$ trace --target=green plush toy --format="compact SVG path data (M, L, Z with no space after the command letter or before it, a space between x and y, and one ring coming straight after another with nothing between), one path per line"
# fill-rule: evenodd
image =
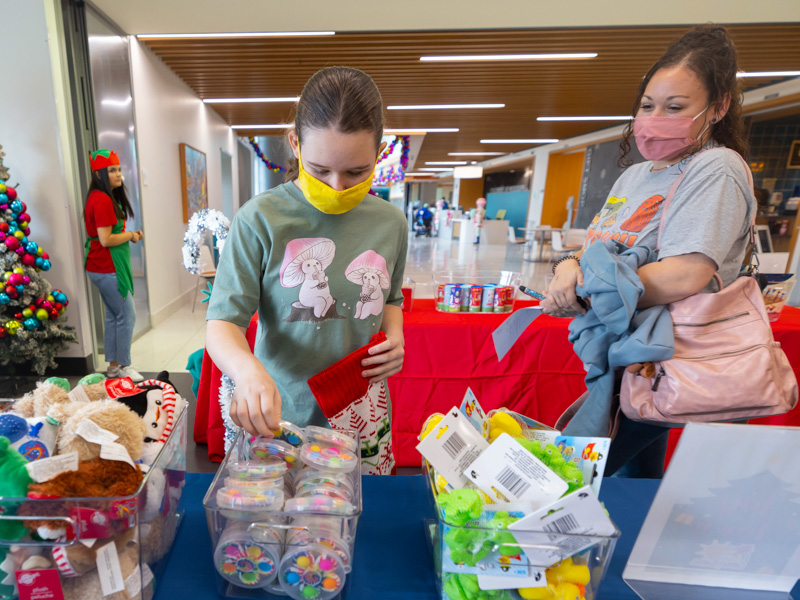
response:
M451 574L446 577L444 585L444 590L450 600L511 600L511 596L507 590L481 590L478 584L477 575L471 574Z
M498 550L501 555L506 556L516 556L520 554L521 550L512 534L507 530L509 525L519 520L519 518L510 516L508 512L501 511L496 513L495 517L487 524L487 528L502 530L493 536L493 543L498 545Z
M570 461L566 460L556 445L548 442L543 449L539 441L526 439L521 437L513 438L541 461L569 485L567 494L571 493L584 485L583 480L583 474L579 467Z
M479 492L474 489L464 488L466 489L457 489L445 494L439 494L438 499L439 506L443 510L445 522L452 525L462 526L469 521L480 517L483 507L483 503Z
M454 563L459 564L464 564L473 568L480 561L490 554L493 546L492 541L493 534L482 529L466 528L452 528L444 535L444 540L450 550L450 556Z
M0 436L0 498L15 497L25 497L29 486L34 482L28 472L26 466L30 463L17 450L11 447L8 438ZM19 540L25 535L26 531L22 521L2 521L0 525L0 539L11 541ZM0 502L0 514L12 514L18 503L10 502Z

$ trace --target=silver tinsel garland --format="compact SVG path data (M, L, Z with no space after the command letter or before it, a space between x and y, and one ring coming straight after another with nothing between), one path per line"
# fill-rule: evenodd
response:
M221 380L219 391L219 399L221 410L222 419L225 426L224 443L225 452L227 453L240 429L233 421L230 416L230 411L235 387L235 383L228 376L223 374Z
M192 215L184 236L184 245L182 249L183 263L185 269L190 273L199 274L198 262L203 231L210 231L217 237L217 249L221 255L230 227L230 222L226 216L218 210L210 209L201 209Z

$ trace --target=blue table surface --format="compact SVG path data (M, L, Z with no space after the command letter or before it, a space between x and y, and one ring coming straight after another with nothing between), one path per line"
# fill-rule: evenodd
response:
M424 534L422 519L426 512L427 490L423 475L411 476L364 476L363 481L363 513L359 521L350 591L346 600L366 599L405 600L412 598L438 600L432 561ZM155 600L172 600L176 598L209 599L220 598L216 592L211 543L206 522L202 499L213 478L213 474L187 474L184 496L186 511L162 580L157 584ZM622 579L623 570L658 487L659 480L608 478L603 481L600 497L621 532L607 575L601 585L598 600L634 600L638 598Z

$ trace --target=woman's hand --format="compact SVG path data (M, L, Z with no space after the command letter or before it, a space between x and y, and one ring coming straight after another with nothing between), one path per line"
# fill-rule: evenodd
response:
M585 314L586 310L578 302L575 287L583 285L583 274L578 260L567 260L558 265L553 279L546 293L547 299L541 302L544 314L560 317L570 317L580 314Z
M140 230L132 231L134 230L130 231L131 235L131 240L129 240L133 243L137 243L142 237L142 233Z
M248 369L238 374L230 411L230 415L235 424L243 428L252 435L260 435L271 438L280 427L282 401L274 381L264 368L259 364L255 364Z
M363 378L370 378L369 383L371 384L380 382L397 373L402 369L405 351L404 352L403 341L395 337L387 337L387 340L369 349L370 357L362 361L362 367L374 367L362 372Z

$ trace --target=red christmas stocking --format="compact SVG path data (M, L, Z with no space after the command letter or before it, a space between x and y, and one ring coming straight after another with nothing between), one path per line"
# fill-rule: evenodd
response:
M368 349L386 340L386 336L382 331L373 336L369 344L352 353L310 379L308 383L319 405L333 429L346 430L356 430L360 431L362 474L390 474L395 464L392 450L390 416L388 408L388 393L385 381L370 385L368 380L362 377L361 361L369 356Z

